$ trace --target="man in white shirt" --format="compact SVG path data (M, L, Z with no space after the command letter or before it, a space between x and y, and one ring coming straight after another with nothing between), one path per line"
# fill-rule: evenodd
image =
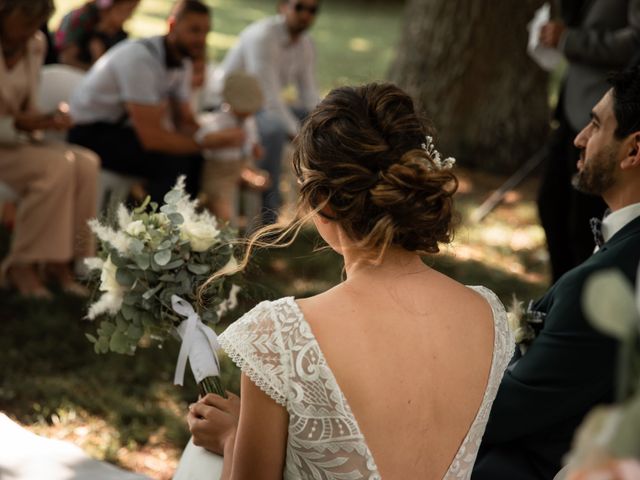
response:
M202 160L200 153L203 149L243 145L245 132L236 127L213 133L197 141L194 135L199 127L192 113L189 102L191 83L191 58L202 56L206 47L206 38L210 28L210 9L199 0L178 0L169 19L169 31L167 35L123 42L110 50L88 72L70 102L71 114L76 125L69 133L70 141L92 149L101 157L103 168L147 178L149 195L155 200L160 202L180 174L187 174L187 190L194 195L198 193L198 182Z
M602 197L612 211L603 222L603 232L596 231L597 251L583 263L564 274L533 307L538 316L544 318L544 325L523 356L512 363L503 378L495 399L471 480L544 480L553 478L561 468L563 457L569 449L574 433L587 413L596 405L613 401L618 344L614 339L594 329L587 320L582 309L583 286L595 271L617 268L635 285L640 259L640 67L613 76L612 87L591 111L591 120L573 141L581 153L572 185L581 192Z
M297 135L301 119L313 109L318 101L318 92L315 80L315 47L307 31L313 24L320 4L319 0L280 0L279 15L254 22L242 31L236 45L229 51L221 65L222 77L234 71L246 71L259 79L265 99L264 109L257 114L256 118L265 153L259 166L269 172L272 180L272 187L265 192L263 199L263 223L274 223L281 201L278 186L280 177L282 150L285 142ZM283 91L292 85L297 91L298 102L294 108L288 106L282 97Z

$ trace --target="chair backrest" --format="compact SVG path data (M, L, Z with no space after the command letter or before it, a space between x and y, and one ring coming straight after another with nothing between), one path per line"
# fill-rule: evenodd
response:
M76 68L66 65L56 64L42 66L37 105L40 111L44 113L49 113L53 112L57 109L61 102L68 102L74 90L84 78L85 72Z

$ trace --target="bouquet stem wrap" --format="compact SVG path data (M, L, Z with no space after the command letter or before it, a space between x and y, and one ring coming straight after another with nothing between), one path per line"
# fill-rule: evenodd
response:
M215 393L224 397L225 393L219 378L220 368L216 352L220 348L215 332L203 323L191 304L174 294L171 299L173 310L181 316L187 318L177 328L178 333L182 339L182 343L179 354L174 379L176 385L183 385L186 362L188 357L192 371L200 389L200 394ZM204 478L219 479L222 473L223 465L223 458L219 456L193 444L191 438L183 453L173 478L175 480L200 480Z
M203 323L191 304L177 295L171 297L173 310L181 316L187 318L176 329L182 340L174 377L174 384L182 386L187 359L188 359L195 379L198 384L201 394L215 393L226 398L226 395L219 378L220 372L220 367L216 352L220 347L216 334L212 329Z

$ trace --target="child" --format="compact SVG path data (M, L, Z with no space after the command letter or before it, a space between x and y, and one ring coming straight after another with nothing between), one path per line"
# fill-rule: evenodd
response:
M216 217L233 225L237 223L238 186L243 170L251 163L262 156L263 150L259 140L254 115L263 105L263 95L258 82L254 76L241 72L234 72L227 76L222 94L223 103L219 111L201 115L200 120L201 128L196 135L198 139L210 133L237 126L243 127L247 136L243 147L212 149L204 152L205 158L202 179L202 189L206 196L206 205Z

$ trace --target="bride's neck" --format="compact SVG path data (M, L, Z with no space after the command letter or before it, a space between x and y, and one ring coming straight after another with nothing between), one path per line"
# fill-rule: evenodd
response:
M406 273L415 273L429 269L422 261L421 257L417 254L397 247L390 247L379 261L374 261L376 258L369 254L358 254L343 252L345 264L346 280L350 282L365 278L369 279L373 277L392 275L396 275Z

